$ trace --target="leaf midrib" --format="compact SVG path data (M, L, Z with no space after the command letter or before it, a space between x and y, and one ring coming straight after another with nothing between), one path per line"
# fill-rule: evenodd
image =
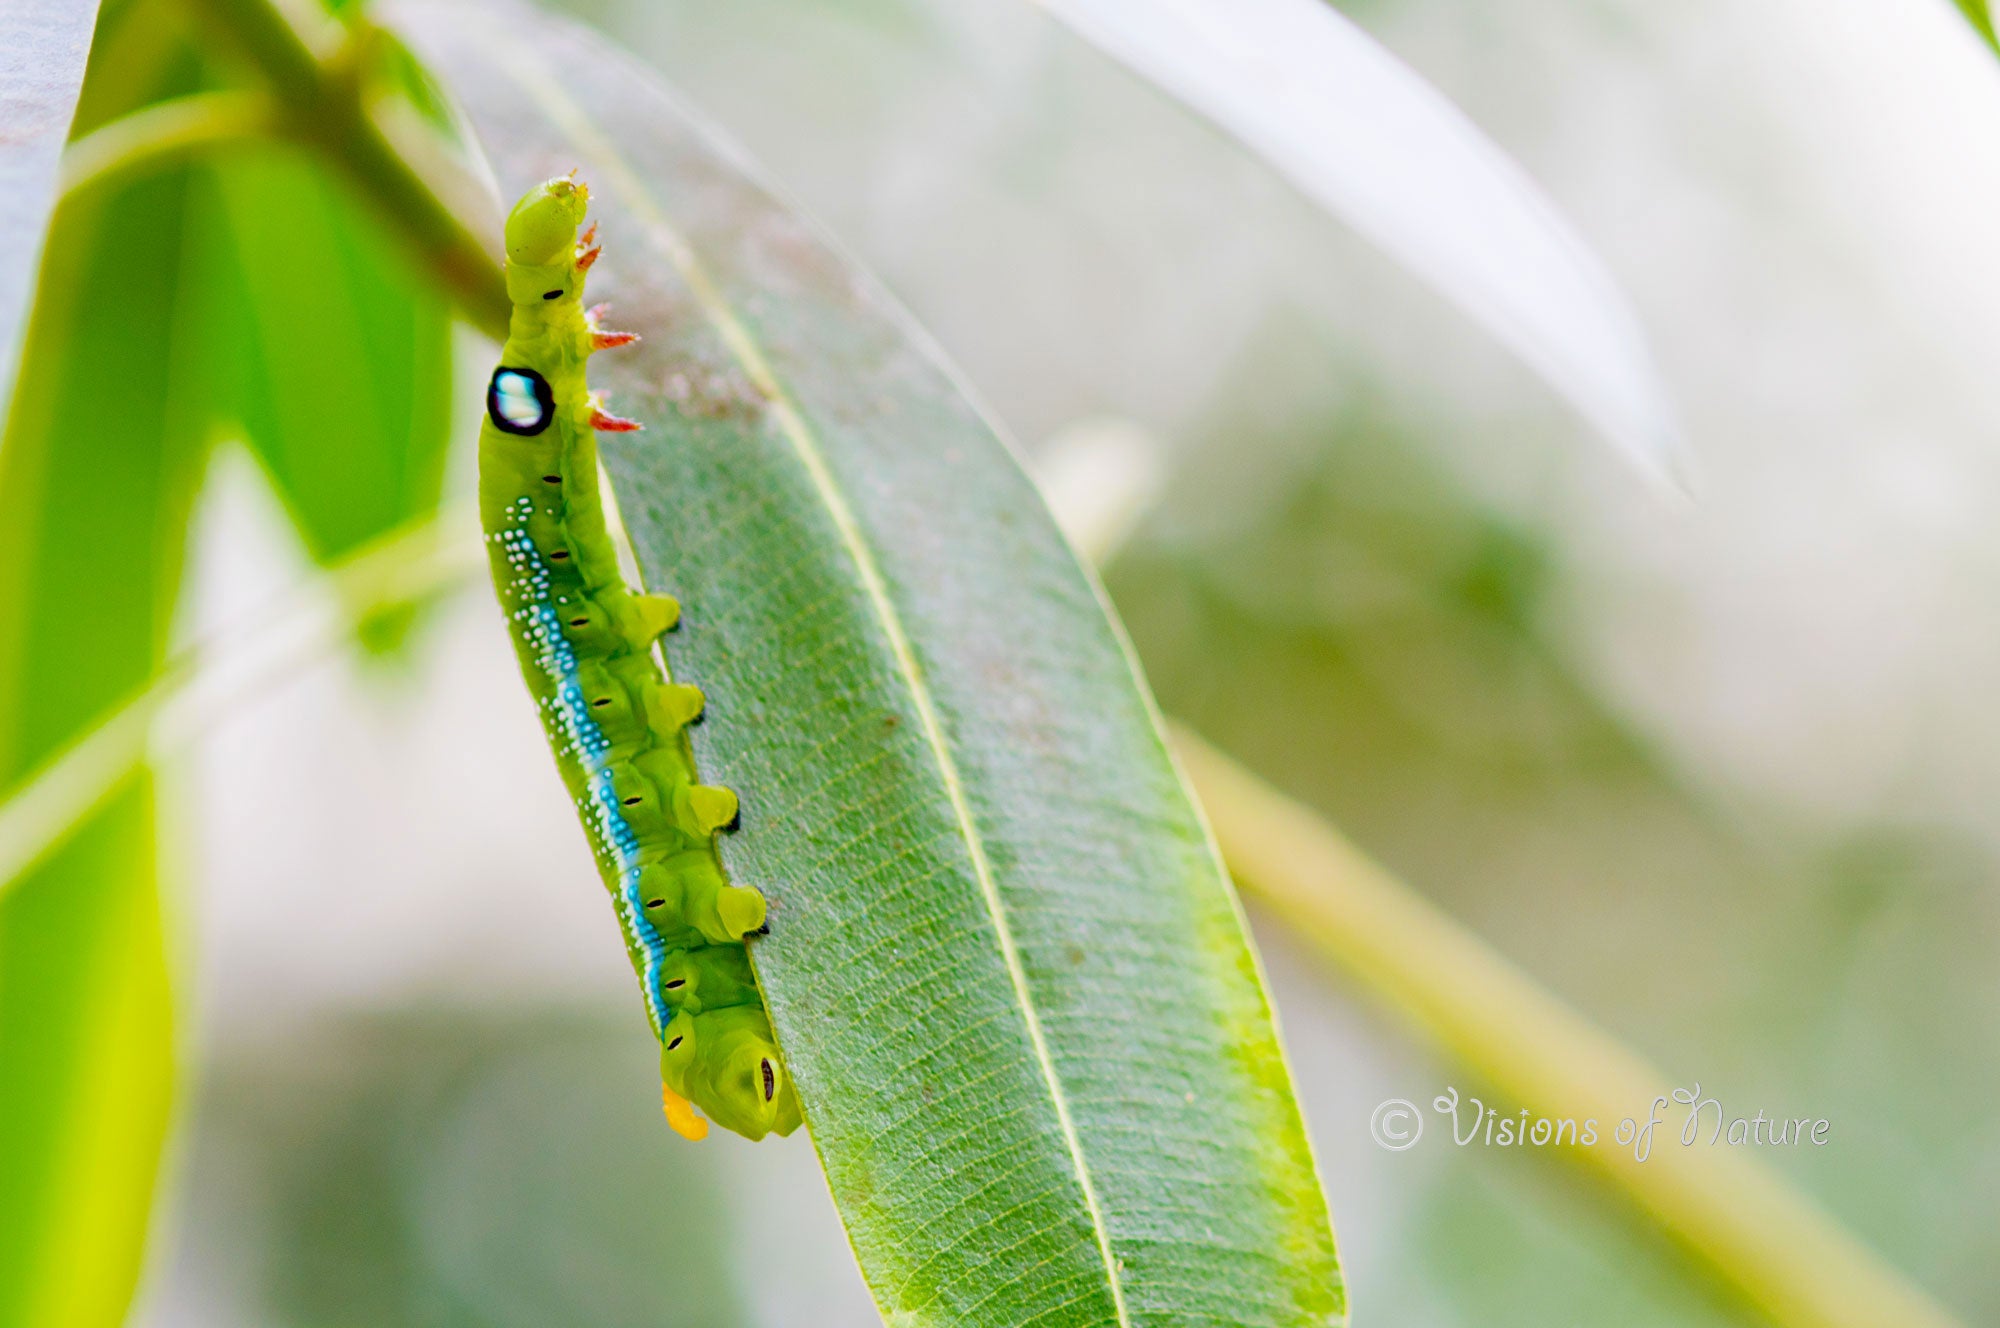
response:
M1131 1322L1108 1229L1066 1094L1056 1068L985 847L922 670L869 543L830 468L813 431L782 386L747 327L737 317L684 238L667 219L640 178L582 109L561 92L558 81L529 53L501 37L496 52L515 80L618 186L622 200L644 227L648 238L672 264L750 382L765 399L854 564L870 606L889 643L897 671L908 691L956 820L1028 1032L1038 1068L1046 1084L1091 1225L1120 1328L1130 1328Z

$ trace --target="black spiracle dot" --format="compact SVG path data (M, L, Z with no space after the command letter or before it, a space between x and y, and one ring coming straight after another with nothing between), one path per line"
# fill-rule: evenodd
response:
M769 1102L774 1098L776 1085L774 1068L767 1058L760 1062L765 1100Z
M636 807L646 799L639 797L631 797L624 800L627 807Z
M567 550L556 550L551 552L547 555L551 561L563 561L568 559L570 555Z
M589 621L588 617L577 617L569 620L569 624L573 627L583 627L588 625Z
M544 483L552 485L560 485L562 478L558 475L544 475L542 478Z
M543 300L553 300L561 297L563 292L560 288L547 291L543 294Z
M677 990L685 985L685 979L677 978L663 984L665 989L670 990Z
M671 1051L677 1048L681 1043L683 1038L677 1035L667 1043L667 1050Z
M644 907L648 909L656 909L664 906L666 901L662 898L656 898L644 901Z
M607 697L601 697L593 700L590 703L593 708L601 708L611 704L613 698Z

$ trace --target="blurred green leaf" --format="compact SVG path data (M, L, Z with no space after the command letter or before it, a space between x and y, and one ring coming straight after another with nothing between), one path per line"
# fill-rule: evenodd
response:
M155 673L166 650L189 513L206 458L211 382L202 293L214 283L213 251L189 213L197 178L177 170L62 205L54 216L0 458L0 488L16 517L0 529L0 788L8 787ZM0 902L0 1318L0 1322L86 1328L121 1323L136 1279L173 1086L172 999L161 914L152 779L142 772ZM76 116L76 133L156 98L192 90L199 77L160 5L107 5Z
M217 163L231 262L228 313L217 319L217 363L234 372L230 406L316 562L329 564L373 538L436 509L442 490L452 391L449 309L416 275L349 195L312 162L288 155L267 154ZM374 644L393 644L408 615L363 625Z
M173 1085L172 1010L156 887L154 815L150 780L142 778L96 816L0 909L0 1053L7 1067L0 1093L0 1323L104 1328L121 1323L137 1277Z
M1103 603L1005 448L900 311L760 185L646 73L588 35L524 9L418 4L390 11L467 107L509 190L578 166L592 187L606 249L592 287L646 342L595 367L618 407L652 427L606 442L606 459L648 583L682 596L686 625L672 645L677 669L710 697L695 747L705 775L742 792L744 826L725 848L732 871L772 897L772 935L756 944L757 964L832 1190L869 1283L890 1324L1185 1323L1324 1325L1346 1321L1325 1204L1237 908Z
M20 329L27 311L31 283L54 201L58 163L78 101L97 10L96 0L47 0L37 4L12 4L0 13L0 106L5 106L6 130L0 137L0 411L6 407Z
M58 212L0 461L0 487L16 516L0 532L0 787L12 782L153 673L164 654L188 515L205 456L199 339L191 333L184 293L200 286L183 210L191 184L176 173ZM0 904L0 1167L0 1322L86 1327L119 1323L136 1276L172 1083L171 1001L159 912L152 787L140 777Z
M1996 33L1991 12L1988 7L1987 0L1956 0L1957 6L1969 21L1995 49L2000 49L2000 37L1996 37Z

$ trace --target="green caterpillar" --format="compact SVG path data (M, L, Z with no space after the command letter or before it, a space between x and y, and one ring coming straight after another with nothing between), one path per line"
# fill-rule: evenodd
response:
M714 837L738 816L734 793L698 783L685 728L703 712L702 693L670 679L655 643L679 618L673 598L636 592L624 584L600 495L595 430L628 431L640 426L607 414L585 382L587 356L637 339L631 334L600 331L580 298L585 275L598 255L593 228L578 239L589 191L574 179L557 178L528 191L509 214L505 229L511 329L489 387L479 453L480 509L494 578L524 675L614 901L662 1055L663 1100L669 1123L689 1139L704 1137L708 1118L752 1139L795 1130L802 1118L751 969L745 937L768 929L762 894L727 882Z

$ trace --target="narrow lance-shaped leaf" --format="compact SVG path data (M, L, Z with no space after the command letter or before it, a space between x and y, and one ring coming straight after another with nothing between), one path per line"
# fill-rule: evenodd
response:
M17 344L54 199L58 166L80 92L98 6L95 0L43 0L7 5L0 13L0 152L0 415L4 415L16 359Z
M185 315L187 177L179 172L59 210L0 460L0 485L16 518L0 526L0 790L149 678L164 656L186 526L207 434L188 392L195 341ZM138 1272L173 1080L172 1008L158 890L152 786L144 775L121 792L0 901L0 1246L0 1322L110 1328L122 1321Z
M1670 403L1631 307L1599 260L1536 184L1445 97L1322 0L1036 0L1069 27L1241 141L1316 203L1342 219L1466 311L1523 359L1613 443L1655 476L1671 473L1678 437Z
M1968 20L1990 45L2000 48L2000 37L1997 38L1992 15L1987 0L1956 0L1956 4Z
M217 360L233 373L225 403L294 519L309 553L326 565L372 539L436 509L442 488L452 390L448 309L378 232L377 223L307 158L267 153L216 163L226 221L216 239L230 255L217 298ZM392 644L409 614L363 625L371 643Z
M213 285L212 216L198 176L180 168L68 200L55 211L0 454L0 484L11 518L0 526L0 790L6 789L153 677L165 657L193 497L205 463L213 395L206 295ZM142 770L0 898L0 1324L109 1328L123 1322L139 1271L174 1081L173 1011L150 775ZM159 4L107 6L75 127L84 133L155 98L191 91L199 72Z
M770 895L771 931L752 951L836 1201L885 1318L894 1325L1327 1324L1345 1322L1344 1298L1324 1199L1237 906L1104 603L1005 447L905 315L764 188L646 72L579 30L519 7L418 3L389 11L467 107L507 190L577 167L591 186L605 250L591 287L645 343L593 361L593 374L645 433L605 437L605 458L648 585L680 596L685 618L671 645L677 672L709 695L694 745L704 776L742 794L742 827L725 848L731 872Z

